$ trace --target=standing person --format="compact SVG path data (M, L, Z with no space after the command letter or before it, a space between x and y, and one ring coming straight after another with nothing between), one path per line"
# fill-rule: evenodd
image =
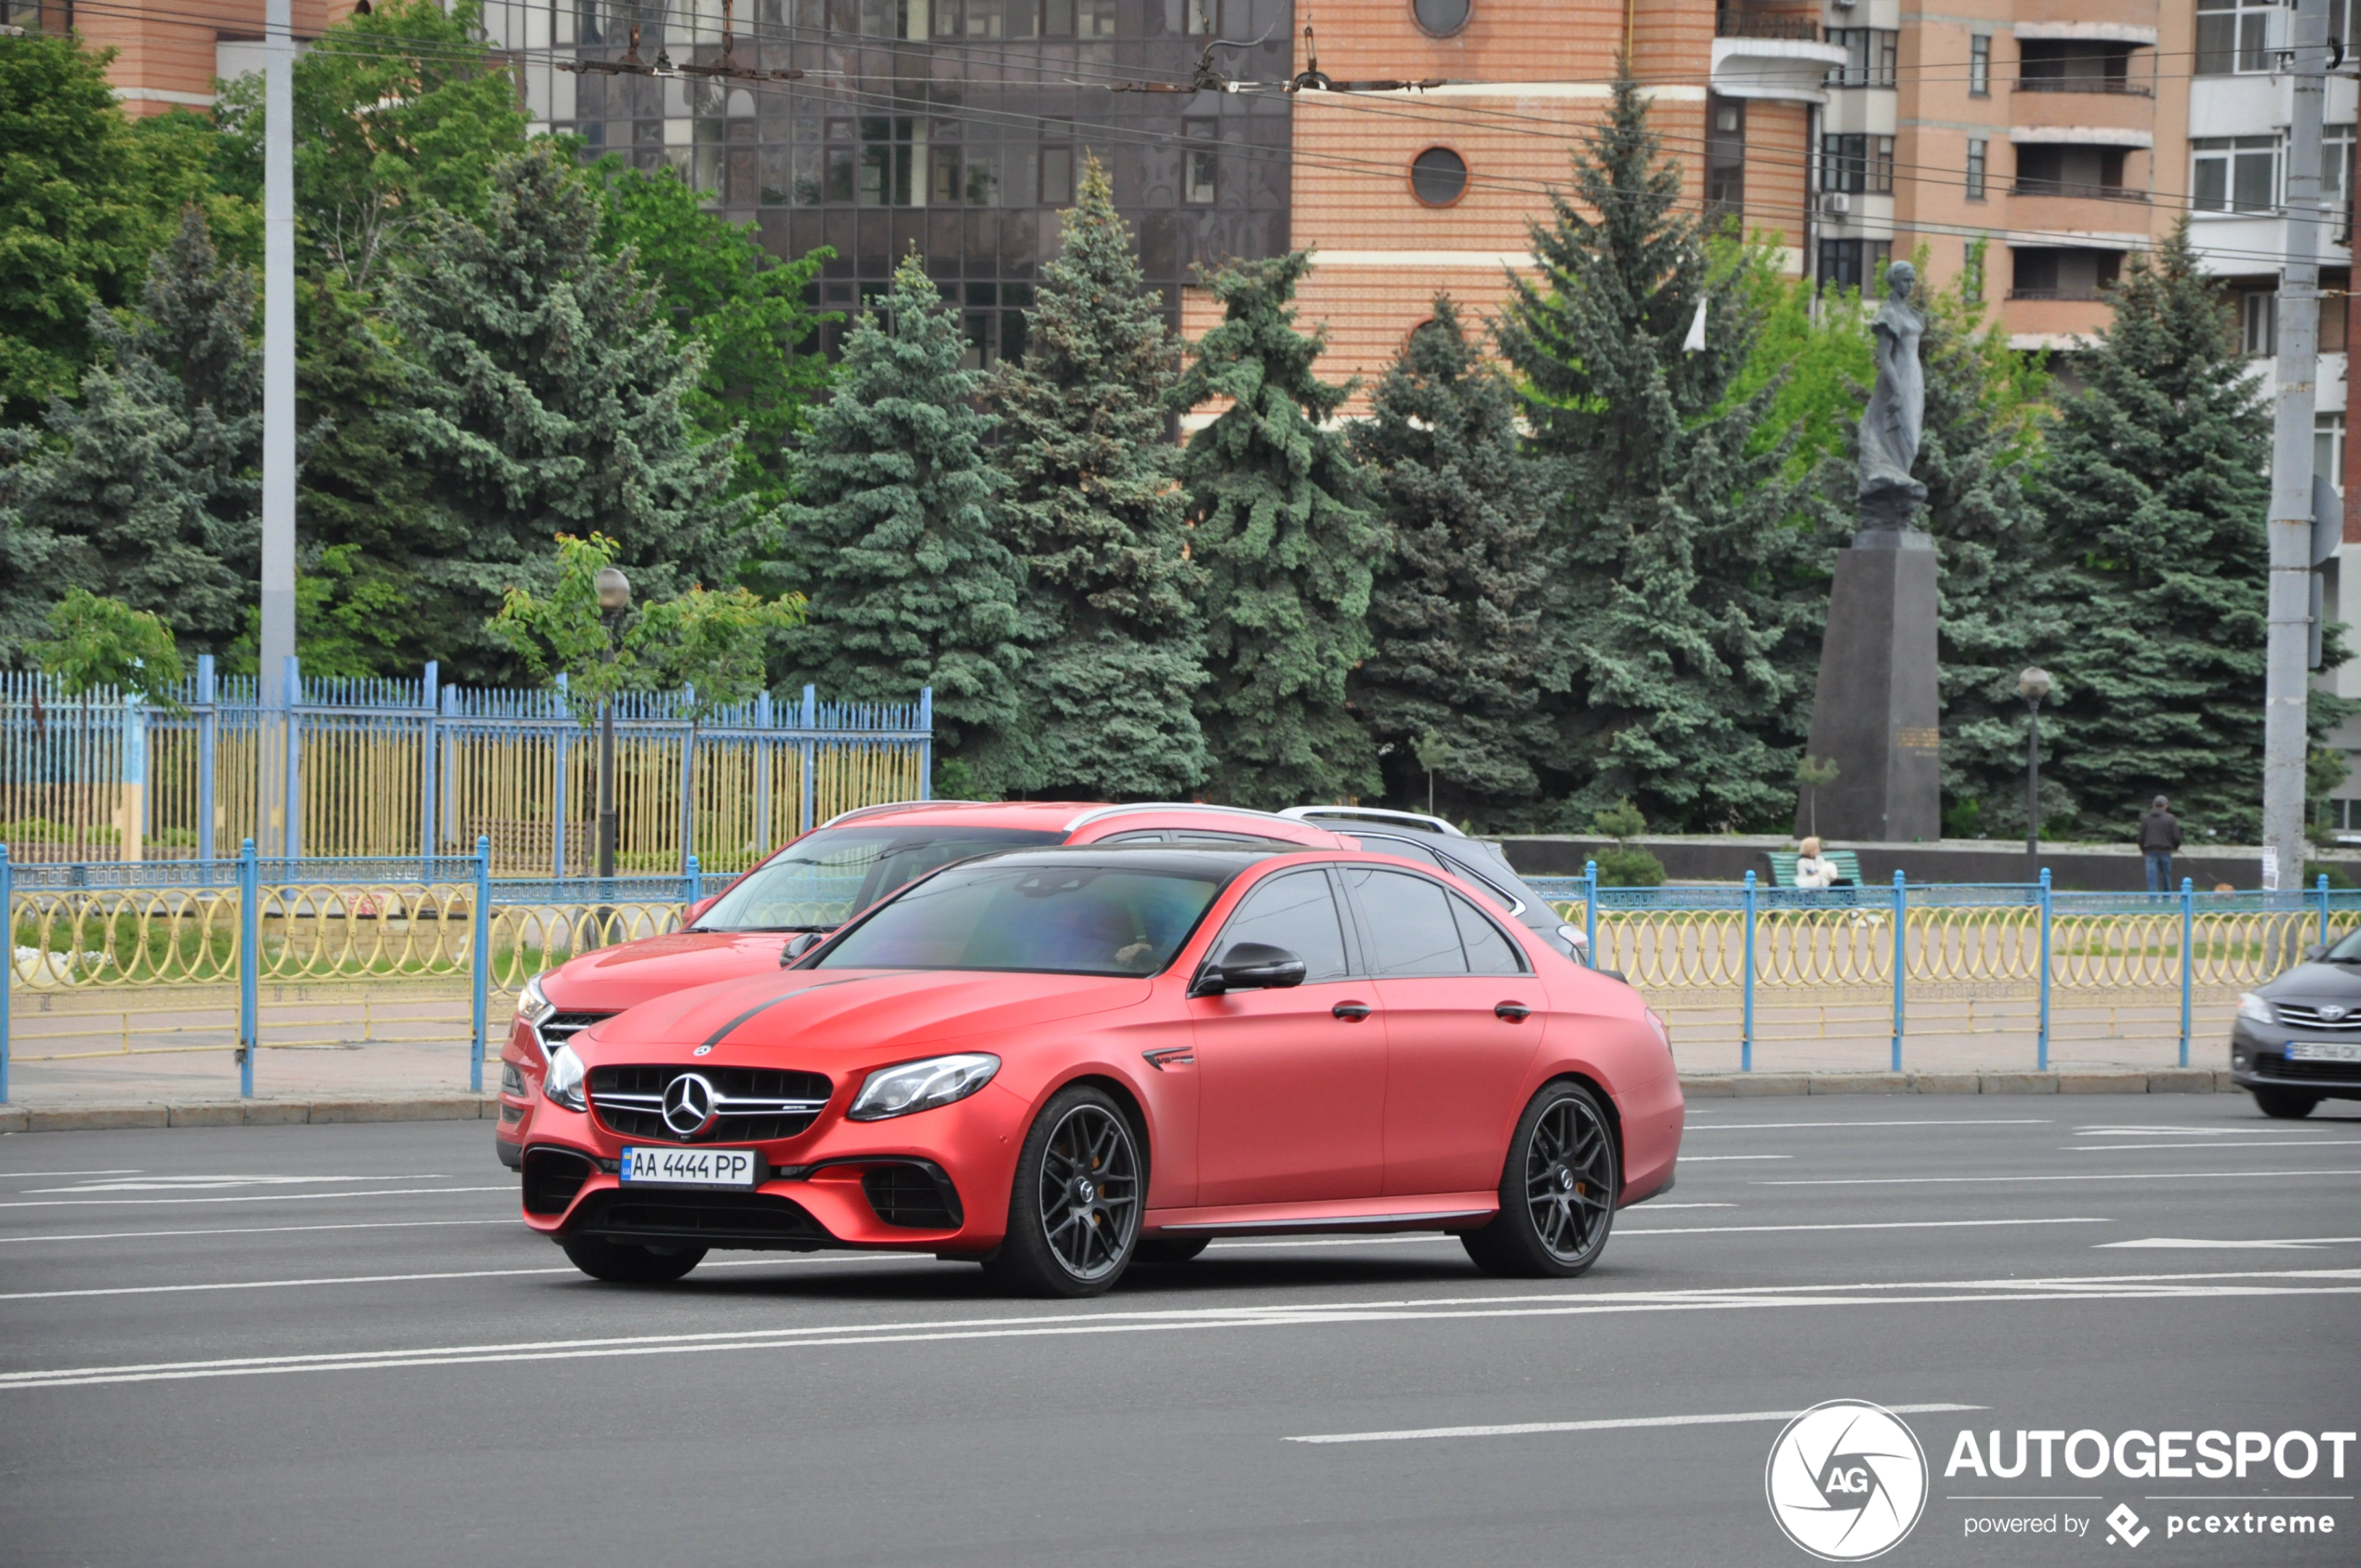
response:
M2159 794L2141 820L2139 830L2139 845L2144 859L2148 893L2169 892L2172 889L2171 864L2173 855L2183 845L2181 826L2169 809L2167 797Z

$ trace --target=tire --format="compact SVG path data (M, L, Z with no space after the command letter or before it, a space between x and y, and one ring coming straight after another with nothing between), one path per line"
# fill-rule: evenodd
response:
M1488 1226L1462 1236L1463 1245L1478 1267L1490 1274L1518 1278L1572 1278L1586 1272L1602 1254L1611 1231L1620 1182L1619 1159L1610 1125L1595 1095L1582 1085L1561 1081L1543 1087L1517 1122L1501 1183L1499 1213Z
M2250 1090L2259 1109L2268 1117L2278 1119L2301 1119L2308 1116L2319 1102L2319 1097L2296 1090L2258 1087Z
M659 1285L676 1282L695 1268L708 1249L692 1246L659 1253L643 1246L616 1243L595 1237L575 1237L561 1244L567 1256L585 1274L608 1283L637 1285Z
M1177 1266L1187 1263L1202 1254L1209 1244L1209 1237L1160 1237L1142 1239L1136 1244L1133 1255L1134 1265Z
M1011 1194L1008 1231L1001 1248L983 1265L997 1285L1015 1294L1079 1299L1102 1294L1120 1277L1135 1255L1146 1187L1146 1163L1133 1129L1114 1099L1095 1087L1075 1085L1056 1095L1036 1117L1021 1151Z

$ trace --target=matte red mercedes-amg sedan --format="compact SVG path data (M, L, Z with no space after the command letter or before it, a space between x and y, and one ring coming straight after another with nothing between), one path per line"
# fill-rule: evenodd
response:
M522 1159L523 1217L596 1278L644 1284L679 1279L711 1248L904 1250L983 1262L1008 1289L1070 1298L1103 1292L1134 1262L1182 1263L1220 1234L1432 1230L1458 1234L1477 1265L1504 1275L1573 1276L1598 1260L1617 1208L1670 1188L1684 1108L1665 1027L1632 989L1572 963L1431 867L1360 851L1174 848L1170 845L1022 850L964 862L914 881L785 969L667 995L591 1025L553 1051Z

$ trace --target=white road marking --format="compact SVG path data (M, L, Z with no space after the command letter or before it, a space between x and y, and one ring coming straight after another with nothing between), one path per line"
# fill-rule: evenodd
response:
M1835 1222L1773 1225L1646 1229L1617 1229L1611 1233L1616 1237L1666 1235L1943 1228L2014 1227L2031 1225L2112 1223L2107 1218L2078 1218L2013 1219L1876 1222Z
M497 1219L482 1219L341 1223L335 1224L104 1232L52 1235L33 1234L0 1236L0 1245L48 1242L79 1242L218 1235L254 1234L408 1228L502 1225L515 1227L521 1223L514 1215Z
M448 1346L49 1369L0 1374L0 1390L96 1386L317 1371L356 1371L700 1353L719 1351L882 1346L1186 1330L1350 1325L1357 1324L1567 1317L1650 1311L1721 1311L1874 1305L1912 1306L2134 1299L2214 1299L2361 1295L2361 1269L1865 1284L1807 1289L1770 1286L1722 1289L1342 1302L1151 1311L1088 1311L963 1319Z
M2327 1169L2315 1170L2187 1171L2165 1173L2079 1173L2068 1175L2027 1175L2024 1176L1761 1179L1749 1184L1785 1186L1940 1184L1980 1184L2019 1182L2141 1180L2210 1181L2226 1179L2264 1178L2307 1178L2361 1176L2361 1169Z
M151 1176L144 1179L87 1182L67 1187L20 1190L30 1194L43 1194L148 1191L194 1191L246 1185L297 1185L424 1179L451 1180L446 1173L407 1173L381 1176L332 1175L319 1176L278 1175L199 1175Z
M558 1266L352 1276L83 1288L0 1294L0 1301L12 1301L318 1286L368 1285L578 1273L571 1263ZM700 1270L750 1268L778 1263L820 1260L816 1255L811 1258L765 1258L701 1262ZM924 1254L830 1254L837 1261L921 1261Z
M1985 1127L2050 1125L2051 1118L1975 1118L1955 1120L1923 1119L1852 1121L1815 1121L1753 1123L1719 1123L1694 1130L1750 1130L1786 1128L1831 1128L1915 1127Z
M1780 1421L1789 1420L1802 1412L1795 1410L1616 1418L1558 1422L1539 1422L1291 1436L1283 1441L1310 1444L1336 1444L1487 1437ZM1946 1403L1887 1405L1883 1408L1900 1414L1952 1413L1983 1410L1988 1406Z
M392 1195L407 1195L486 1192L495 1192L514 1194L518 1190L516 1182L494 1186L450 1187L430 1189L378 1189L316 1193L309 1192L284 1192L191 1197L99 1198L77 1199L49 1198L29 1201L0 1202L0 1209L67 1206L139 1206L297 1201L325 1201L376 1198Z
M2078 1125L2075 1131L2087 1136L2124 1136L2213 1138L2248 1135L2269 1129L2257 1118L2241 1125L2216 1127L2162 1124L2107 1125L2104 1124Z
M1738 1206L1734 1202L1703 1202L1660 1203L1651 1201L1646 1206L1651 1212L1656 1212L1679 1209L1723 1208Z
M1679 1164L1690 1164L1721 1161L1758 1161L1792 1159L1793 1155L1774 1153L1758 1153L1712 1156L1708 1155L1682 1155Z
M2098 1244L2098 1247L2118 1249L2206 1249L2236 1250L2286 1248L2303 1249L2324 1245L2361 1244L2361 1236L2275 1239L2232 1239L2228 1240L2169 1237L2153 1237Z
M2337 1147L2361 1146L2361 1140L2311 1140L2297 1138L2279 1138L2245 1141L2208 1143L2193 1146L2208 1150L2241 1148ZM2057 1146L2062 1151L2089 1152L2132 1151L2145 1153L2155 1152L2157 1146L2153 1143L2094 1144Z
M132 1168L119 1169L21 1171L0 1171L0 1180L10 1180L23 1179L46 1179L73 1177L126 1176L144 1174L140 1170Z

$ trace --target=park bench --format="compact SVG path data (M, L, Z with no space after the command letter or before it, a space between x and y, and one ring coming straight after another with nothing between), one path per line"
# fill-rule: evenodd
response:
M1856 851L1843 850L1831 850L1824 852L1823 858L1834 863L1840 878L1849 879L1851 887L1840 886L1819 894L1819 898L1830 903L1853 903L1863 883L1863 876ZM1801 891L1796 888L1795 876L1800 854L1794 851L1769 851L1772 887L1791 893Z

